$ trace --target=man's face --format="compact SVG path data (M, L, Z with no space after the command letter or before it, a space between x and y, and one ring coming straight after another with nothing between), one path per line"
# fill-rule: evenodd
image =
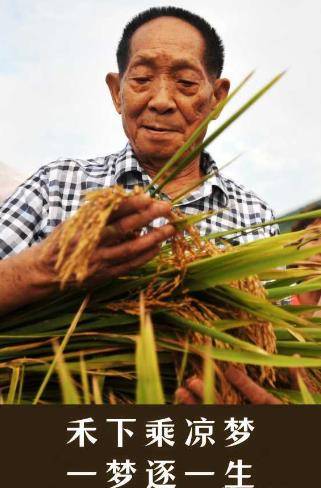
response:
M121 79L117 74L108 74L107 80L117 110L122 116L124 130L141 162L162 162L168 160L189 137L205 116L209 114L220 100L226 97L229 87L228 80L218 79L208 74L204 64L204 55L205 43L202 36L197 29L182 20L172 17L161 17L145 24L138 29L132 37L129 64Z

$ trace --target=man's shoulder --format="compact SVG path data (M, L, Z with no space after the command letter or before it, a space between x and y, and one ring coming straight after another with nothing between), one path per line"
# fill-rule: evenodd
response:
M84 192L114 184L114 169L121 152L105 156L86 159L76 158L61 158L42 166L15 190L0 206L0 260L10 254L14 254L35 243L40 241L53 231L55 227L68 218L76 211L80 204Z
M70 172L82 172L86 174L100 176L112 171L120 153L112 153L112 154L90 158L59 158L51 162L45 164L40 167L36 173L43 174L56 174Z

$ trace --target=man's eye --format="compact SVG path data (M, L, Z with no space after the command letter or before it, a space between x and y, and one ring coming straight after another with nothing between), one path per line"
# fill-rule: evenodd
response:
M182 86L187 88L192 87L196 85L196 83L192 81L183 79L181 79L177 81L180 83L178 84L182 85Z
M136 82L139 84L145 84L149 81L151 80L147 77L135 77L134 80Z

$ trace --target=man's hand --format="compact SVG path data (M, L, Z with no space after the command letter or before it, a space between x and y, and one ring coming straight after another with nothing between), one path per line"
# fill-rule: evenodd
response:
M131 197L125 200L116 211L112 214L98 247L90 264L88 277L86 284L91 285L100 283L107 279L123 275L149 261L159 252L161 243L171 237L176 232L171 223L155 229L143 235L138 235L140 229L147 226L155 219L161 217L169 217L171 210L170 204L165 202L153 200L146 194ZM48 240L54 242L55 234L59 232L58 227L48 238L15 256L0 261L0 273L1 277L0 290L0 313L6 312L49 295L58 290L60 283L55 269L55 265L58 254L58 245L48 245Z
M253 404L283 404L280 400L267 391L248 376L245 368L239 368L232 364L229 364L224 371L225 378L236 391L241 394L248 403ZM194 376L186 379L186 385L181 387L176 390L175 397L176 403L183 404L199 404L203 402L204 382L199 376ZM224 403L220 395L216 395L216 403L220 405Z
M167 224L161 227L150 230L147 234L139 235L142 228L147 226L155 219L161 217L169 218L171 211L171 205L165 202L153 200L149 196L144 195L133 197L124 202L117 211L112 216L110 223L106 228L100 244L91 263L89 275L95 282L102 281L106 278L117 277L126 274L132 270L146 263L158 254L162 243L174 235L175 229L173 225Z
M86 284L94 284L102 282L107 279L123 275L149 261L159 252L161 243L171 237L175 231L174 227L170 224L152 230L146 234L139 235L142 228L147 226L155 219L161 217L169 218L171 210L170 203L155 200L144 194L131 197L123 201L117 211L113 212L104 231L100 242L89 265ZM55 264L58 256L58 245L47 246L45 240L40 246L44 251L37 260L38 269L49 279L58 280ZM48 238L55 243L59 228Z

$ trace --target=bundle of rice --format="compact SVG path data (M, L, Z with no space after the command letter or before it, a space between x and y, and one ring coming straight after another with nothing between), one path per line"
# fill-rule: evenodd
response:
M321 288L320 270L309 261L310 257L321 251L321 246L312 245L321 235L320 227L260 240L234 247L228 243L228 236L240 232L251 232L253 228L221 232L202 239L194 225L205 215L189 217L173 214L171 219L178 233L151 262L126 276L111 280L88 294L80 287L78 292L68 292L68 282L83 283L87 276L89 264L104 231L114 231L107 219L128 195L120 186L89 193L83 206L48 242L48 246L59 246L59 255L56 265L63 291L46 304L31 305L0 319L0 373L1 401L9 403L92 403L156 403L175 402L175 394L184 384L191 385L194 378L203 378L199 400L208 403L282 403L319 402L321 355L319 339L321 335L320 319L303 317L300 312L309 310L283 304L280 300L292 294ZM134 192L151 191L155 198L165 184L214 138L212 133L202 145L188 151L209 121L210 117L155 178L152 186L146 189L136 188ZM227 127L276 81L277 77L222 126ZM298 262L300 267L280 270L275 268ZM311 219L321 215L321 210L303 215ZM222 131L222 127L214 132L215 137Z

